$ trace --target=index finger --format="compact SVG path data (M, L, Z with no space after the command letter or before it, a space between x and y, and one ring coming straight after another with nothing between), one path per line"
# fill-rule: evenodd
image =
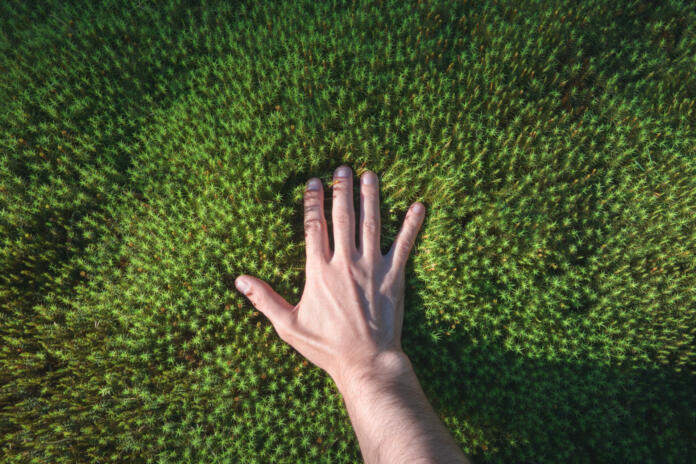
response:
M321 180L317 178L312 178L307 182L307 187L304 193L304 224L306 248L306 257L308 262L318 259L328 260L329 254L328 229L323 207L324 199L324 194Z

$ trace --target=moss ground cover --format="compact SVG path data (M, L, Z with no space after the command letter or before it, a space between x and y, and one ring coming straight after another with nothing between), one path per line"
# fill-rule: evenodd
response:
M245 272L266 280L291 303L300 299L304 275L302 193L306 179L316 175L328 182L339 163L377 172L382 185L383 251L389 250L409 202L423 200L429 210L408 268L403 344L431 401L463 449L479 462L694 462L696 438L696 166L696 7L689 1L409 2L198 2L145 0L137 2L1 2L0 7L0 450L3 462L360 462L359 448L333 381L278 339L271 325L232 287L235 276Z

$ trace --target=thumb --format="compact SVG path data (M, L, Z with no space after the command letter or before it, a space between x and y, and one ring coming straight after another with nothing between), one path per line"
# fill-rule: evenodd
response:
M262 280L248 275L241 275L235 281L236 288L248 298L254 307L267 316L276 329L279 327L286 328L291 316L294 306L289 303L271 288L269 284Z

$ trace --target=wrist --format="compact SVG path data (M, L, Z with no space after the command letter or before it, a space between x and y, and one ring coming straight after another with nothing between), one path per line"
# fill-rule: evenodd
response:
M349 394L357 390L363 390L372 386L383 386L392 385L402 379L413 369L410 361L406 354L401 351L384 351L361 363L342 370L338 376L334 377L334 381L342 395Z

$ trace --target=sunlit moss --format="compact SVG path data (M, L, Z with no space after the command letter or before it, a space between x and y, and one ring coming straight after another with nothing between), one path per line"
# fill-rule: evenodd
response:
M345 162L358 174L369 168L380 175L384 253L389 249L411 201L424 201L428 213L408 268L403 344L431 401L459 443L478 462L694 462L695 378L696 199L694 62L696 10L691 1L475 2L192 2L169 0L162 2L4 2L0 3L0 394L2 454L8 462L359 462L358 443L333 381L278 338L269 322L231 284L243 272L266 280L290 302L298 302L304 281L302 196L305 180L318 175L328 187L334 168Z

